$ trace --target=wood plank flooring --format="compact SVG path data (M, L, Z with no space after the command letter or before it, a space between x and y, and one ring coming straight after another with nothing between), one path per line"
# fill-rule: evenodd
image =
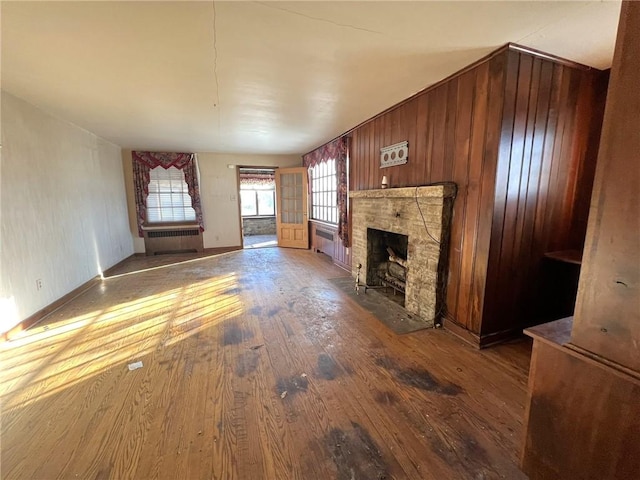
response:
M1 444L0 477L4 479L339 479L526 479L517 466L523 435L523 418L530 344L525 340L479 352L442 330L426 330L398 337L329 283L328 279L346 274L313 252L273 248L232 252L214 257L150 259L145 271L145 259L137 258L115 270L113 275L14 340L0 345ZM143 368L130 371L127 364L142 360Z

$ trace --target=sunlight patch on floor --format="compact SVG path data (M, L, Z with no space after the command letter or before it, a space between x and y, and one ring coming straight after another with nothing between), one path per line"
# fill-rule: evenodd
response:
M101 309L42 325L0 345L0 396L4 410L30 404L114 368L126 368L128 363L143 359L145 364L166 357L170 348L203 330L214 327L226 320L234 318L244 313L236 273L229 273L120 303L112 307ZM118 293L117 279L106 279L101 286L97 300L110 295L110 286Z

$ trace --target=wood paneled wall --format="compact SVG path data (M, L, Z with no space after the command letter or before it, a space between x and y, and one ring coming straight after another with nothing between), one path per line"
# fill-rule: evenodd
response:
M383 175L387 175L390 188L423 185L444 181L454 181L459 188L455 201L450 246L446 304L448 316L469 329L479 330L484 294L484 281L490 237L491 213L494 195L494 185L504 92L503 88L507 57L505 52L422 94L393 110L356 129L352 134L351 153L351 190L378 189ZM409 141L409 160L407 165L379 169L379 148L404 140Z
M508 55L502 128L498 158L492 228L483 319L480 331L482 337L548 320L541 317L541 307L550 300L544 297L544 283L548 281L542 268L546 252L583 249L606 93L607 79L603 72L557 63L517 51L509 51Z
M379 189L383 174L388 177L390 187L404 187L451 181L458 185L451 235L446 306L446 321L470 332L473 342L482 343L482 337L491 338L494 333L519 327L527 321L520 314L531 306L518 303L521 299L531 301L526 289L537 288L537 263L544 251L581 245L584 236L601 116L600 105L604 103L601 72L575 67L518 50L508 45L488 58L372 119L351 132L350 190ZM405 140L409 141L409 162L405 165L379 169L379 148ZM517 283L510 283L514 272L518 273Z

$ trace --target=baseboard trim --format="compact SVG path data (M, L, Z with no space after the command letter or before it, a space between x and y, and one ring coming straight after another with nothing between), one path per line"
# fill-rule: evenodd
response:
M462 326L453 321L445 316L443 320L443 325L444 329L451 333L462 340L466 343L478 349L482 348L481 347L481 337Z
M488 334L481 334L479 335L467 329L463 326L450 319L445 317L443 325L445 329L470 345L478 349L481 349L508 341L514 339L522 334L522 328L514 328Z
M127 257L109 268L103 272L103 277L108 277L119 267L124 263L135 257L142 256L144 256L144 254L137 253L133 253L133 254Z
M96 276L73 290L22 321L0 336L0 342L10 340L23 331L32 327L57 310L66 304L89 290L103 281L101 276Z
M214 255L226 253L234 251L243 250L243 248L240 244L236 246L222 247L216 247L204 248L203 253L207 255Z
M510 329L492 333L491 334L481 335L480 340L480 348L483 348L506 342L522 335L522 328L512 328Z
M350 273L352 272L351 266L334 259L333 261L334 265L335 265L344 270Z

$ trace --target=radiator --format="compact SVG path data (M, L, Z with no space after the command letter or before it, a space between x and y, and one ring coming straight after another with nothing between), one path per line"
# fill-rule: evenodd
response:
M323 238L333 241L334 239L333 233L318 229L316 229L316 235Z
M144 227L144 233L145 251L146 255L154 255L168 253L195 252L203 252L203 236L198 226L173 226L161 227L157 227Z

